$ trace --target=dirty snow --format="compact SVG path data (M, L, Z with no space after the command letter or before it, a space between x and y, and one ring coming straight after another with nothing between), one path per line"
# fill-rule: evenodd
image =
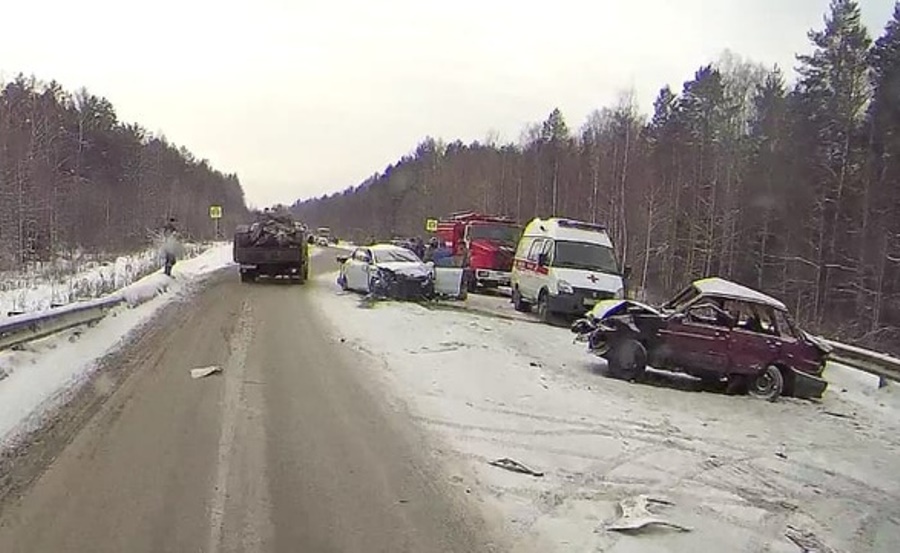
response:
M179 261L173 269L174 280L158 272L149 275L125 287L121 292L134 308L123 305L116 308L94 327L73 329L26 345L19 351L0 351L0 445L14 440L22 432L26 432L40 423L42 412L62 401L88 376L98 360L115 349L130 332L149 320L165 304L188 295L206 275L231 263L231 244L220 244L191 259Z
M395 391L394 399L409 404L421 424L434 431L447 450L438 453L470 467L468 473L451 475L451 480L474 490L503 515L518 545L542 551L670 552L727 551L798 552L785 532L807 532L835 551L900 552L900 475L896 461L900 448L900 400L894 387L877 388L877 382L846 367L830 366L826 375L835 381L821 403L787 399L774 403L691 390L691 382L658 373L657 385L627 383L605 377L603 362L589 356L566 329L475 313L386 301L364 309L358 296L337 292L333 275L323 275L313 289L322 312L348 346L374 359L368 366ZM663 498L673 504L653 514L694 530L687 533L655 528L631 536L606 529L620 517L619 502L640 495ZM508 457L546 475L537 478L491 466L489 461ZM470 295L469 306L500 305L495 299Z

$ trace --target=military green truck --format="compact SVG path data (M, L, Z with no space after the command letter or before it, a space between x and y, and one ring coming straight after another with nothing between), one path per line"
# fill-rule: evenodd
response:
M309 275L308 229L304 225L284 215L267 215L249 225L239 225L234 233L233 258L238 265L242 282L255 282L259 277L282 278L300 284L305 283Z

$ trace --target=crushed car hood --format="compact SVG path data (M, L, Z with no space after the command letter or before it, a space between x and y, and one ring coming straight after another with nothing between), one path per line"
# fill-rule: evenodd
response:
M377 264L377 267L381 269L385 269L399 275L412 278L420 278L429 276L431 272L430 268L424 264L397 261L399 262L386 262Z
M655 308L643 303L631 300L603 300L599 302L589 311L588 316L597 320L601 320L607 317L614 316L628 310L633 311L632 307L650 314L656 315L661 317L662 313Z

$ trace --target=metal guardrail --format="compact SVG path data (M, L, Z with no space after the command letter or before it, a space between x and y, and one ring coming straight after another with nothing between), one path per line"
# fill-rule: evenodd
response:
M121 294L115 294L110 296L94 300L76 303L37 313L29 313L10 317L0 321L0 350L7 349L11 347L48 336L73 327L98 321L104 317L110 309L126 300Z
M869 373L878 376L880 380L880 386L884 386L887 380L900 381L900 359L884 354L849 345L828 340L824 340L833 350L830 355L831 360Z

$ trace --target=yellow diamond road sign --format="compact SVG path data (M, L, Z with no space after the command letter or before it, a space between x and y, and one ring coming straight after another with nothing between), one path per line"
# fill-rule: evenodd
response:
M223 211L222 206L214 205L209 207L209 214L210 218L214 219L218 219L222 218Z
M426 225L425 227L427 232L436 232L438 228L438 220L436 219L430 218L426 220Z

